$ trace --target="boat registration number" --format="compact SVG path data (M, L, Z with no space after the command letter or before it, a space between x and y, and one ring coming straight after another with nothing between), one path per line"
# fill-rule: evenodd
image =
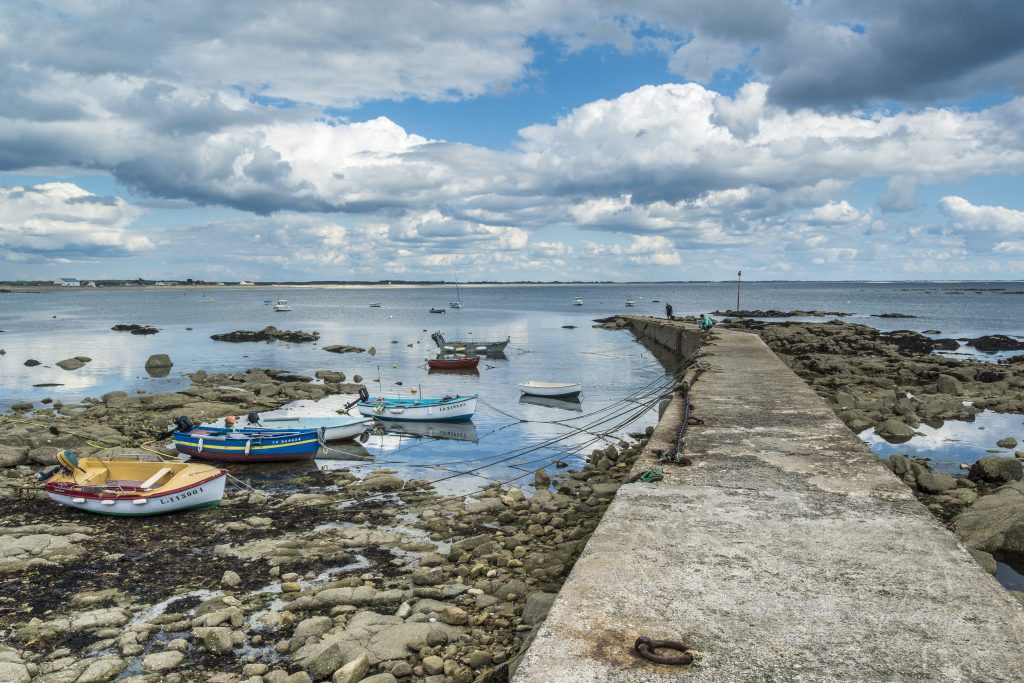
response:
M176 503L202 493L204 492L204 486L200 486L181 493L165 497L159 499L159 503L162 505Z

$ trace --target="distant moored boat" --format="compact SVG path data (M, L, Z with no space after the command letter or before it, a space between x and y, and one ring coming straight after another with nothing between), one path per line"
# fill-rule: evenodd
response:
M518 384L519 388L523 393L536 396L555 397L577 396L581 391L581 385L577 383L561 383L537 381L532 380Z

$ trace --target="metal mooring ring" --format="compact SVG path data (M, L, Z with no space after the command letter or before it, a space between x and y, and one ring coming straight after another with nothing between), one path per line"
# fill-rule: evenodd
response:
M634 652L639 656L654 663L670 665L690 665L694 660L694 655L687 651L693 649L689 645L677 641L655 640L645 637L639 637L634 644ZM661 655L655 652L656 649L666 649L673 650L683 653L679 655Z

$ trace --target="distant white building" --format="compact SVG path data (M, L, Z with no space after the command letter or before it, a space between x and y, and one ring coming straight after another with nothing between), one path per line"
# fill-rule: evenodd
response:
M65 287L80 287L81 283L78 279L74 278L62 278L54 281L53 282L54 285Z
M93 281L87 281L81 286L87 287L96 288L97 284Z
M240 281L239 284L241 286L254 286L255 284L254 282L250 281Z

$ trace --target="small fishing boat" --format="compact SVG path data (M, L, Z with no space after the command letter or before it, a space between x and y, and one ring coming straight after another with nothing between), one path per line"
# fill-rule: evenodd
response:
M578 395L554 397L552 396L539 396L523 393L518 401L522 404L527 404L556 409L577 412L582 412L582 405Z
M316 416L298 416L282 414L280 415L250 415L245 426L238 430L247 434L258 435L269 432L292 431L322 431L324 441L339 441L353 438L365 432L373 426L373 419L346 415Z
M369 307L374 308L381 308L383 304L376 302L369 304Z
M61 451L56 458L60 466L54 469L45 480L44 489L50 499L60 504L98 514L138 517L181 511L217 507L222 500L227 472L211 466L195 463L156 461L133 459L86 457L79 459L70 451Z
M580 297L576 297L573 304L575 306L583 306L583 299Z
M625 302L625 306L628 307L635 307L636 305L636 301L632 298L628 298Z
M174 431L173 443L180 454L207 461L249 463L304 461L313 460L319 451L323 437L323 430L260 430L256 433L247 433L247 430L210 427L197 427L187 431Z
M289 304L288 300L281 299L276 301L273 305L273 310L276 312L287 312L292 310Z
M477 395L470 396L445 396L441 398L396 398L372 397L356 404L360 414L382 420L407 421L462 421L471 419L477 403Z
M432 308L428 311L433 314L443 314L447 311L443 308Z
M427 363L430 369L447 369L451 370L477 368L480 359L479 356L470 356L444 355L437 358L428 359Z
M510 342L510 337L502 341L475 341L471 340L459 341L448 341L440 331L436 331L430 336L436 345L447 354L476 354L497 355L501 354Z
M551 397L561 397L578 395L581 391L581 385L577 383L560 383L537 381L529 381L518 384L518 388L525 394L536 396Z

